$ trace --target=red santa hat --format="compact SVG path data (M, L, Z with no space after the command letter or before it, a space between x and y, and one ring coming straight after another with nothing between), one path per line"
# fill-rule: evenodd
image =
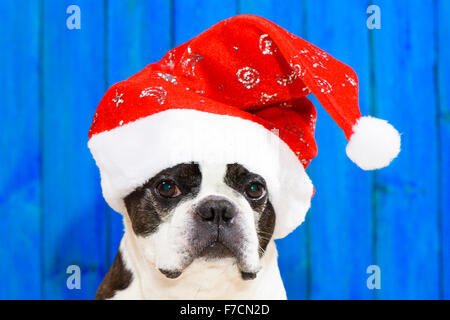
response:
M316 113L314 106L305 96L313 93L342 130L349 141L346 150L348 157L365 171L387 166L400 152L400 135L387 121L368 116L362 117L358 105L358 80L354 71L322 50L265 19L250 15L241 15L222 21L191 40L169 51L159 62L150 65L128 79L114 85L108 90L97 108L89 134L89 147L100 170L103 194L110 206L118 212L126 213L123 198L162 169L184 162L196 162L241 163L249 170L262 175L266 180L271 201L277 214L274 237L280 238L292 231L304 220L313 192L313 186L304 170L318 152L314 136Z

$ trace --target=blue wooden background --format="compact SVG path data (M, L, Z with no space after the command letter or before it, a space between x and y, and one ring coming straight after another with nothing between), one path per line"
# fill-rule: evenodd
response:
M368 0L301 1L297 0L186 1L176 0L131 1L115 0L0 0L0 299L91 299L115 255L122 232L120 215L108 208L101 195L98 171L87 147L87 134L96 107L108 86L135 73L151 62L159 60L169 49L186 41L222 19L241 13L262 15L315 44L355 69L360 79L361 112L387 119L402 133L403 150L390 167L376 172L366 172L359 169L346 158L344 135L315 99L318 116L316 135L320 153L307 170L317 190L305 223L285 239L278 241L280 266L289 299L450 299L450 80L450 1ZM82 271L81 290L69 290L66 286L66 267L73 264L79 265ZM381 9L381 30L370 30L366 27L367 7L376 3ZM81 30L66 29L67 7L75 3L81 8ZM381 268L381 290L369 290L366 285L367 267L374 264Z

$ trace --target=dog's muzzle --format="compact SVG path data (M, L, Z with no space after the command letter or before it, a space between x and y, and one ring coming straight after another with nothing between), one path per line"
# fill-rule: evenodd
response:
M196 216L196 231L200 240L199 244L202 249L198 256L209 258L214 258L235 257L244 279L251 279L256 278L257 270L250 270L245 260L246 252L246 244L248 240L245 235L245 231L239 220L239 210L237 206L227 199L219 196L208 196L198 204L195 211Z
M198 255L207 258L218 258L236 255L239 249L232 240L233 236L239 238L240 228L236 221L236 216L238 213L238 208L230 201L225 198L216 196L209 196L202 200L196 207L194 211L195 217L195 236L193 239L193 244L197 249Z
M225 197L217 196L208 196L202 200L194 207L192 211L194 223L192 227L190 243L191 244L189 261L196 258L215 259L234 257L241 272L242 278L246 280L255 278L260 268L255 268L254 263L249 266L247 250L248 236L241 223L239 208L232 202ZM176 278L182 273L164 270L159 270L169 278Z

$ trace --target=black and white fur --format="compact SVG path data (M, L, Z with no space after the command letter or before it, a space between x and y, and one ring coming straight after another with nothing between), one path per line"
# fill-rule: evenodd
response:
M160 172L124 198L127 212L124 216L125 231L116 259L97 291L96 299L286 299L286 295L277 264L277 250L272 237L276 220L276 214L269 199L270 192L263 177L249 171L243 166L237 163L223 164L201 163L181 163ZM179 195L169 198L161 196L158 192L157 186L162 181L171 181L179 190ZM256 183L264 188L264 192L260 198L251 198L245 193L250 183Z

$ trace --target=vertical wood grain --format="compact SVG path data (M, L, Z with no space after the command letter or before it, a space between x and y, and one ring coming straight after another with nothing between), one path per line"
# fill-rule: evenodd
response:
M236 14L237 5L235 0L231 1L217 1L199 0L191 1L173 0L174 6L173 10L174 28L174 44L177 46L191 39L215 24Z
M402 133L402 151L390 166L376 172L376 205L377 225L376 246L378 261L382 275L382 289L378 292L381 299L434 299L439 297L439 280L438 185L436 107L434 73L435 55L433 6L427 1L376 1L382 11L382 28L374 34L374 69L375 110L378 117L389 120Z
M285 238L276 241L279 257L278 259L280 271L286 291L288 299L305 299L309 297L309 261L307 241L308 239L309 217L309 212L305 222L293 232ZM238 6L240 14L253 14L261 16L274 22L291 32L301 37L305 37L304 19L303 4L299 1L275 1L271 0L259 1L252 1L239 1Z
M374 293L366 287L366 268L374 263L373 257L373 230L371 206L371 174L362 170L348 159L345 152L347 141L342 131L317 100L313 99L317 112L316 138L319 154L312 162L308 171L315 186L316 191L309 214L311 234L310 244L311 248L311 291L310 295L312 299L371 299ZM307 1L306 9L307 19L307 39L339 60L349 65L356 71L359 81L359 96L360 108L363 115L369 114L370 93L369 88L370 82L368 32L366 25L366 1L339 1L327 2Z
M449 29L450 4L447 0L423 1L308 1L240 0L226 1L136 0L130 1L112 0L94 1L4 0L0 16L0 40L6 50L0 50L0 82L2 89L0 144L0 299L91 299L114 257L123 231L121 216L109 209L102 196L98 170L87 147L87 134L96 108L108 86L125 79L162 57L172 46L181 44L220 21L241 12L263 16L318 46L355 69L359 79L361 112L389 120L401 133L403 146L399 157L387 168L371 173L360 170L345 155L346 141L342 132L315 98L311 97L318 110L316 137L319 153L307 170L317 190L304 224L286 238L277 241L280 268L289 299L405 299L450 298L450 60ZM371 291L366 288L366 267L375 263L381 267L381 290ZM379 4L382 13L381 30L368 30L366 9L369 4ZM79 265L82 271L81 290L68 290L66 268L72 264ZM71 3L81 7L81 30L68 30L66 9Z
M104 214L105 206L101 193L98 170L87 147L88 132L95 109L104 92L104 52L103 1L75 1L81 10L81 30L70 30L66 28L66 8L74 2L73 1L43 1L42 98L42 166L42 206L43 224L42 228L43 250L43 298L60 299L83 298L92 299L105 268L106 234ZM78 265L82 271L81 290L68 290L66 286L66 268L73 264Z
M40 12L39 1L5 1L0 12L0 42L2 46L0 53L0 78L1 94L0 113L1 117L0 140L0 281L0 299L39 299L41 291L40 274L40 154L39 145L39 46Z
M450 299L450 63L449 59L450 55L450 46L449 42L450 36L450 26L448 18L450 15L450 2L445 0L438 0L435 11L437 43L436 49L437 51L436 77L438 88L438 115L439 145L440 151L439 166L441 170L439 174L440 180L440 204L439 209L441 228L439 231L441 248L440 249L440 271L441 275L440 294L442 299Z

